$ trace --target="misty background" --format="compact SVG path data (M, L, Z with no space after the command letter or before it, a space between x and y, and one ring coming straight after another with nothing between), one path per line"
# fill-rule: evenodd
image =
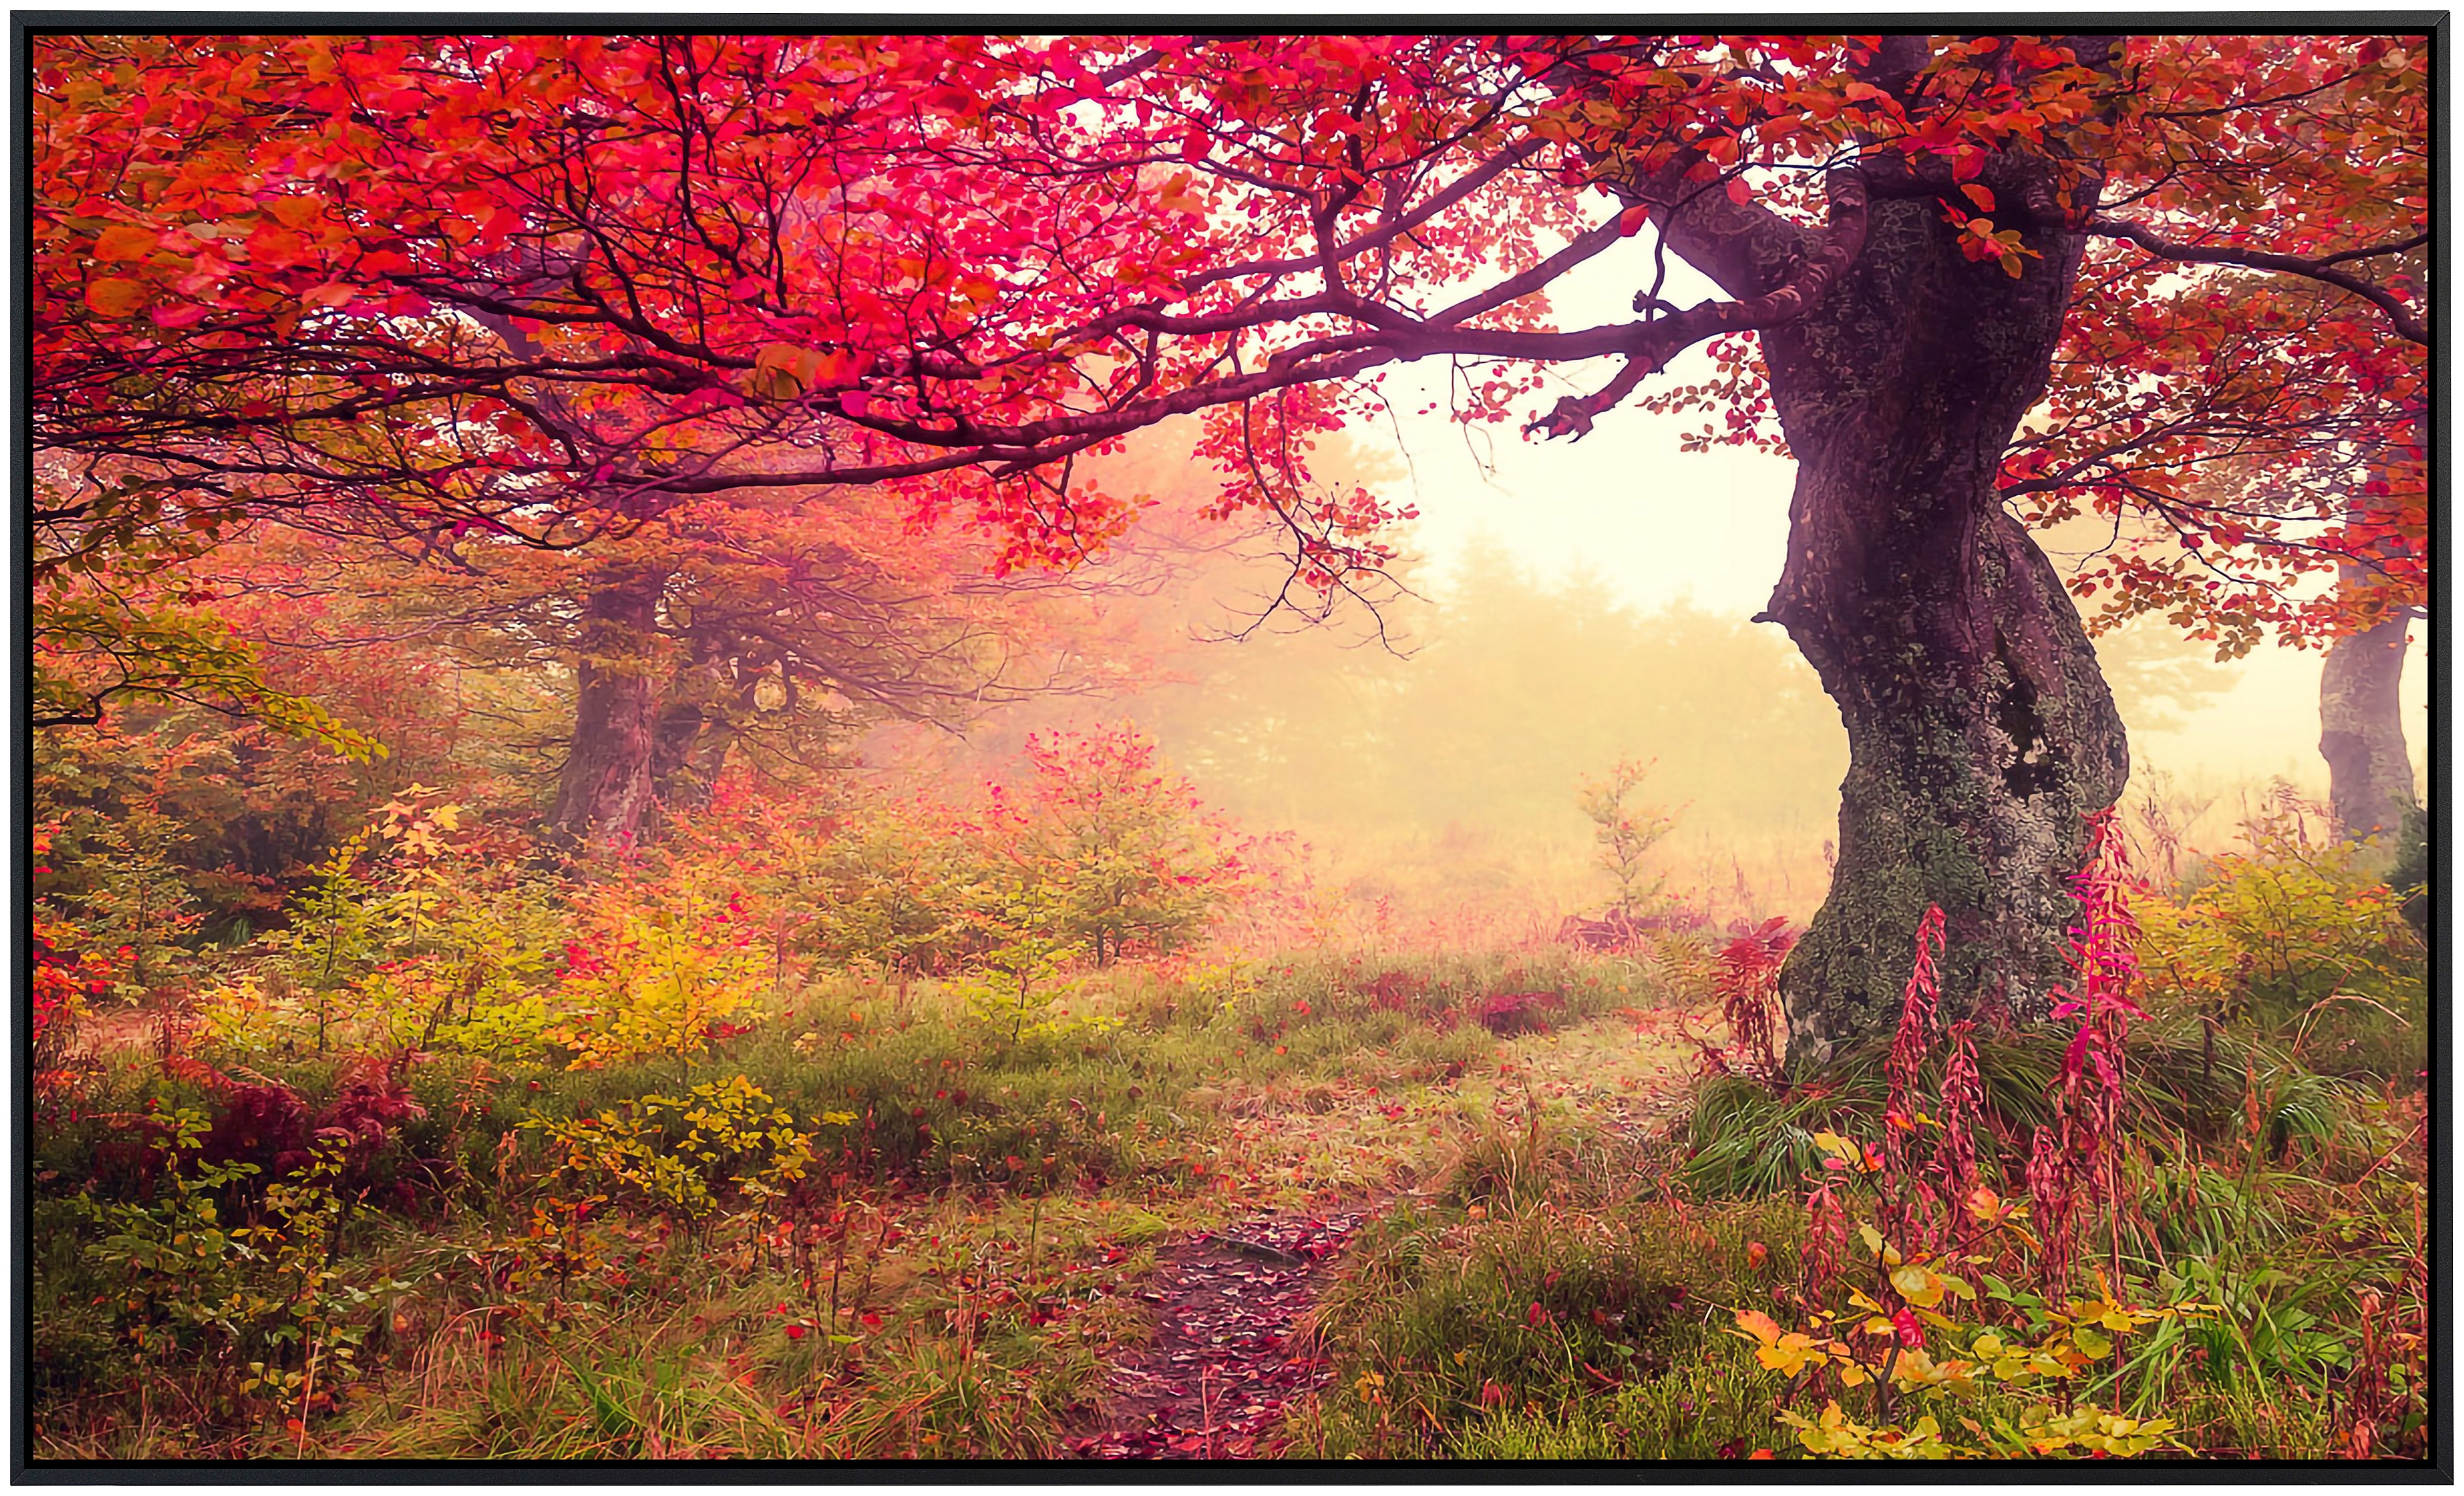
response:
M1397 528L1393 589L1334 604L1322 622L1263 612L1289 574L1267 528L1198 517L1216 493L1214 474L1186 461L1191 427L1163 426L1097 470L1105 483L1156 506L1125 541L1086 567L1084 581L1136 654L1113 672L1139 687L1001 708L956 738L933 729L886 729L867 739L867 762L964 773L1009 754L1029 731L1132 720L1155 735L1168 760L1252 830L1294 833L1322 884L1371 909L1384 898L1409 920L1545 919L1600 903L1608 891L1576 795L1623 758L1653 763L1638 801L1674 814L1677 827L1654 854L1669 893L1717 916L1811 915L1825 892L1847 743L1835 709L1781 627L1755 623L1782 566L1794 464L1780 455L1699 442L1705 417L1620 407L1580 442L1536 442L1509 425L1461 425L1446 412L1453 369L1435 362L1388 371L1379 384L1392 414L1319 446L1312 466L1330 485L1359 481L1419 517ZM2193 850L2220 850L2277 779L2323 800L2318 696L2323 651L2267 645L2226 662L2158 617L2139 620L2096 641L2130 737L2133 775L2124 806L2156 801ZM1641 246L1588 263L1551 296L1560 326L1623 319L1630 290L1654 273ZM2417 783L2426 768L2429 626L2420 624L2406 660L2402 699ZM2104 534L2090 517L2037 539L2065 572ZM1716 294L1708 282L1671 260L1667 295L1682 302ZM1549 368L1553 386L1589 389L1609 377L1605 364ZM1699 346L1650 384L1683 385L1710 372Z

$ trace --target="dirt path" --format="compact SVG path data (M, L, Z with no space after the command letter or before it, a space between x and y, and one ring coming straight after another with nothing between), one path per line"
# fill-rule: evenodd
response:
M1335 1258L1364 1218L1353 1212L1265 1216L1191 1239L1167 1253L1139 1297L1155 1307L1156 1331L1151 1341L1127 1351L1114 1365L1100 1430L1068 1440L1070 1454L1088 1459L1240 1459L1254 1456L1261 1437L1279 1419L1290 1400L1324 1384L1328 1367L1289 1342L1333 1273Z

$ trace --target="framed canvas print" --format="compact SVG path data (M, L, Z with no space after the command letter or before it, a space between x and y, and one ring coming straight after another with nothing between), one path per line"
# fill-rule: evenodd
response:
M957 1478L1659 1478L1828 1479L1842 1459L2404 1479L2451 1475L2437 736L2446 708L2431 615L2444 13L1982 32L1855 22L1636 33L1637 20L1272 22L394 16L17 15L20 821L14 1469L25 1480Z

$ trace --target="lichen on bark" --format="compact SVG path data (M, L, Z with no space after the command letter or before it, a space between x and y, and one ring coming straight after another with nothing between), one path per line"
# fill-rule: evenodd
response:
M1799 467L1787 561L1766 615L1788 628L1841 710L1851 747L1833 891L1782 972L1793 1067L1820 1062L1837 1045L1887 1030L1895 1020L1917 925L1930 904L1944 908L1949 938L1941 972L1947 1014L1999 1008L2023 1021L2048 1013L2048 990L2062 979L2069 878L2084 850L2084 816L2112 804L2128 774L2123 731L2079 615L2053 566L1995 495L1999 461L2017 422L2042 390L2082 246L2078 234L2045 224L2028 231L2022 275L1967 258L1936 202L1901 197L1873 204L1863 251L1848 275L1808 317L1762 334L1775 404ZM1760 274L1760 253L1737 257L1739 280ZM1689 225L1679 214L1671 237L1683 253Z

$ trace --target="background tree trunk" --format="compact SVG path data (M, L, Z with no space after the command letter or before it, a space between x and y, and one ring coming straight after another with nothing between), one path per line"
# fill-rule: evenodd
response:
M653 795L652 764L665 671L659 668L658 605L667 576L662 570L630 568L608 575L585 599L580 631L579 687L574 730L550 823L550 838L570 847L629 847L641 836Z
M2321 681L2321 751L2330 770L2330 805L2341 836L2355 841L2394 833L2405 810L2416 804L2413 776L2404 735L2399 689L2410 618L2402 613L2365 631L2338 638L2327 652Z
M1776 407L1799 466L1786 564L1765 618L1786 626L1840 709L1852 746L1832 891L1781 973L1793 1067L1820 1062L1837 1046L1894 1025L1923 912L1939 903L1948 921L1942 1000L1947 1015L2000 1005L2021 1020L2048 1014L2047 990L2063 979L2062 941L2073 907L2067 883L2085 850L2083 816L2113 804L2128 777L2125 735L2078 612L2051 563L1996 497L1995 472L2015 425L2043 388L2083 243L2076 234L2032 229L2022 276L1967 258L1931 195L1874 200L1862 251L1848 275L1808 316L1762 334ZM1704 224L1727 242L1718 276L1739 296L1779 285L1808 248L1786 224ZM1671 225L1671 244L1688 256L1688 220L1729 216L1713 192Z
M692 640L692 657L669 682L653 740L650 772L655 812L645 827L646 834L656 835L656 814L674 809L697 809L706 805L734 741L735 732L726 710L725 697L734 693L739 710L751 707L751 687L735 687L724 639L714 632L696 631Z

